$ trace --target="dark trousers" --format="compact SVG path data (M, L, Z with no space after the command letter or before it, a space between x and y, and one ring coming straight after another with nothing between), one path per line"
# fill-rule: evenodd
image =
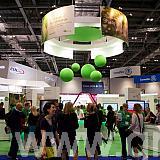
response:
M110 136L110 132L113 132L113 124L112 124L108 126L107 125L108 133L108 140Z
M123 157L127 157L127 153L126 144L127 135L126 134L126 129L129 127L121 127L120 129L119 127L119 132L121 140L122 150L122 155Z
M18 156L17 155L19 147L15 136L15 132L12 132L12 137L10 149L8 155L14 159Z

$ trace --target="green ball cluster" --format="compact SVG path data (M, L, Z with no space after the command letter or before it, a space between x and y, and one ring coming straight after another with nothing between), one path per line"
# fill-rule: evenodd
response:
M85 64L81 69L81 76L86 79L89 79L95 82L97 82L101 80L102 76L101 72L97 71L93 65L89 64ZM73 71L74 72L78 72L80 69L80 65L78 63L74 63L71 65L71 69L69 68L65 68L60 71L60 77L62 81L67 82L71 81L73 79L74 75ZM97 67L101 67L105 66L107 62L106 57L105 57L102 55L97 55L94 60L94 62Z

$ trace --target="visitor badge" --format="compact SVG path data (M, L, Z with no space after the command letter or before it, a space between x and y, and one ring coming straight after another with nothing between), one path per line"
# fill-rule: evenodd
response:
M125 122L125 125L129 125L129 122Z
M52 145L55 145L55 138L51 138L51 140L50 141Z

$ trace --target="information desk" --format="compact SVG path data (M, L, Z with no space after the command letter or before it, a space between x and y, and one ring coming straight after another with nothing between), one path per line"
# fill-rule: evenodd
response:
M144 143L143 145L145 149L147 149L155 151L160 152L160 125L147 125L149 124L145 125L145 129L144 132L145 138Z
M5 120L0 120L0 141L3 140L9 140L10 139L10 135L5 133L5 130L4 129L6 125L5 122Z

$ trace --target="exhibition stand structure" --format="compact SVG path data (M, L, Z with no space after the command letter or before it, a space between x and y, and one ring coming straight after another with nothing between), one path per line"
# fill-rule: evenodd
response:
M0 64L0 69L1 73L0 77L1 91L0 93L1 101L3 100L4 102L5 112L6 114L9 110L9 105L10 98L9 94L11 93L16 94L20 94L24 95L26 94L28 99L32 101L32 105L35 106L37 106L38 102L37 97L37 89L40 88L51 87L55 86L55 84L57 80L57 76L51 75L47 73L28 67L11 61L2 61L1 59ZM6 120L0 120L0 128L2 128L2 132L0 132L0 140L9 140L9 135L6 134L4 130L5 126L6 126L5 121ZM11 86L13 87L14 85L14 89L10 90ZM28 89L27 91L27 87L33 88L35 89ZM30 91L30 97L29 95L28 91L29 93Z

